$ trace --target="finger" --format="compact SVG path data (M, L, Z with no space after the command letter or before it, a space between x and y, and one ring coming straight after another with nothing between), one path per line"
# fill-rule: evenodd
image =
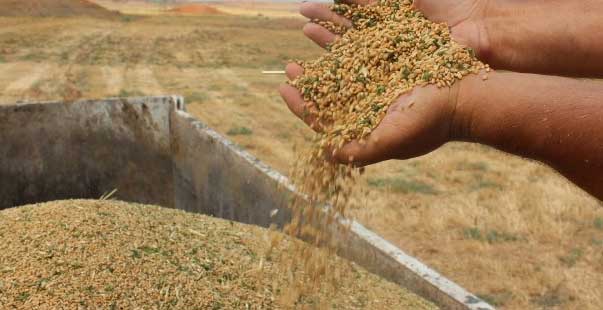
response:
M333 159L337 162L362 166L391 159L406 159L423 155L433 150L450 139L450 121L445 114L450 112L449 99L456 96L450 88L439 88L434 85L417 87L411 91L400 96L389 108L383 119L367 138L365 142L353 141L345 145L333 155Z
M412 6L412 8L421 12L425 13L425 7L429 5L429 0L426 5L426 1L422 0L414 0Z
M303 28L303 33L309 38L321 47L325 48L337 39L337 36L329 31L325 28L317 24L313 23L307 23Z
M439 2L441 0L414 0L412 6L412 8L423 13L427 17L431 20L435 22L445 22L440 17L438 13L442 6Z
M355 140L348 143L334 153L332 159L340 163L349 164L356 166L364 166L391 159L396 157L396 151L399 150L405 136L402 133L410 131L405 129L404 124L410 124L413 117L415 117L416 109L411 109L414 105L418 93L423 93L420 91L404 94L390 106L386 114L379 124L363 142Z
M317 19L323 21L329 21L339 25L344 26L348 28L352 28L352 22L346 18L339 15L332 11L327 5L319 3L313 3L307 2L301 4L300 9L300 13L304 16L310 19Z
M450 27L454 27L460 23L463 19L458 19L459 16L466 16L467 12L472 12L479 9L476 5L476 1L441 0L415 0L412 6L414 9L420 11L430 20L437 23L446 22Z
M333 159L338 162L344 164L352 164L359 167L372 164L393 158L392 150L396 149L395 140L387 138L391 136L391 129L386 125L382 126L380 125L372 132L366 140L362 142L355 140L346 144L341 148L332 153Z
M279 91L282 97L286 103L288 107L297 117L301 119L309 126L316 131L320 131L321 127L316 120L315 115L316 115L314 107L311 103L305 102L303 98L297 89L290 85L284 84L279 87Z
M302 74L303 74L303 68L299 65L295 63L288 63L285 69L286 76L287 76L289 80L293 80L295 79Z
M366 5L370 4L376 1L374 0L344 0L341 2L348 4Z

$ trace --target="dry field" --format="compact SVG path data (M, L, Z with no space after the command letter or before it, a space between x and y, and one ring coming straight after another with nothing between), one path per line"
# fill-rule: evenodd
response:
M603 208L599 202L588 196L542 165L506 155L486 147L462 143L452 143L427 156L404 162L394 161L371 166L361 181L365 190L356 197L363 206L352 213L359 221L458 283L503 309L599 309L603 302ZM293 159L293 147L312 137L310 131L288 111L275 89L285 76L262 76L261 70L281 69L288 58L313 58L321 52L303 37L300 30L304 20L265 15L261 16L224 15L188 16L161 15L158 7L147 7L137 2L137 12L155 12L144 16L124 16L118 19L104 20L81 17L55 18L0 17L0 102L8 103L20 100L38 100L169 94L183 94L187 99L189 111L264 161L286 174Z
M265 16L277 18L299 17L298 10L299 4L293 3L282 3L238 0L236 1L216 2L211 4L211 7L215 8L224 13L232 15L245 16ZM163 4L153 5L141 0L134 1L106 0L95 0L95 2L112 9L117 10L126 14L147 15L164 15L174 8L181 6L183 4L173 3L167 1Z

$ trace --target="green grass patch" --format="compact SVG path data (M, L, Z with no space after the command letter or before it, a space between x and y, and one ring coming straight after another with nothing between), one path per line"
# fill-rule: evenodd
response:
M510 242L514 241L518 241L520 239L516 236L505 232L501 232L494 230L490 230L486 235L486 241L490 243Z
M489 165L485 162L472 162L462 161L464 162L460 162L457 166L457 169L462 170L480 171L484 172L489 170Z
M465 239L475 240L489 243L490 244L500 243L507 242L512 242L522 240L516 235L512 234L495 230L491 230L483 231L476 227L467 228L463 231L463 235Z
M291 134L288 132L280 132L276 134L276 137L282 140L287 140L291 139Z
M463 234L465 238L465 239L469 239L481 241L483 240L483 237L481 232L478 228L472 227L473 228L468 228L464 230Z
M185 100L188 102L193 103L202 103L207 102L210 98L210 97L207 93L203 92L193 92L185 96Z
M474 187L475 189L492 188L501 188L500 184L497 183L489 180L480 180L480 181L476 183Z
M600 229L598 230L603 230L603 218L599 217L596 217L594 220L593 224L595 228Z
M120 15L120 20L125 23L129 23L135 20L134 16L128 15Z
M35 62L45 60L49 58L44 55L43 55L36 53L30 53L21 57L21 60L24 61L30 61Z
M431 195L435 195L439 193L432 185L425 183L421 181L410 178L404 178L398 177L396 178L376 178L367 180L367 184L372 187L381 188L385 188L390 190L394 192L403 193L415 193Z
M148 255L158 253L160 252L160 249L152 247L147 246L143 246L139 248L141 251Z
M545 309L552 308L556 308L560 306L566 302L568 298L561 295L558 288L550 290L543 295L532 298L531 302Z
M240 127L234 127L230 129L227 131L227 135L235 136L240 135L249 135L253 134L253 131L249 128L242 126Z
M118 95L118 97L139 97L144 96L144 93L140 91L136 90L133 90L121 89Z
M479 298L494 306L498 307L503 306L512 299L513 296L511 292L507 291L506 291L494 293L476 294Z
M135 249L133 250L131 250L131 257L135 259L141 258L142 256L140 252L141 251L139 251Z
M92 286L88 286L84 288L84 290L87 294L91 295L95 293L95 288Z
M582 249L578 248L573 248L568 254L561 257L558 259L567 267L572 267L576 265L576 264L584 254Z
M17 300L22 301L20 302L25 302L28 298L29 300L30 294L27 292L23 292L21 293L17 296Z

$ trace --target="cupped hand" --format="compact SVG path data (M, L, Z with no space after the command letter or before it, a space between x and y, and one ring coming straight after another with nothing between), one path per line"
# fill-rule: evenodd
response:
M424 13L426 17L435 22L446 22L450 28L453 39L460 43L473 48L478 56L486 62L490 48L485 20L488 15L491 0L415 0L413 6L420 11ZM301 4L300 13L304 16L312 20L329 21L348 28L352 27L351 21L331 11L327 4L306 2ZM336 39L337 35L331 32L325 28L313 22L310 22L304 26L303 31L306 36L322 47L325 47ZM376 1L377 0L351 0L347 3L366 5Z
M457 116L459 81L451 88L439 88L432 86L417 87L410 92L400 97L391 106L383 119L370 135L365 143L353 141L343 146L331 159L341 163L351 163L361 166L391 159L406 159L426 154L452 139L455 134L455 120L462 117ZM459 42L475 49L478 55L487 53L487 35L482 21L487 11L489 0L415 0L413 5L432 20L438 22L445 22L450 26L453 38ZM305 102L297 89L289 85L282 85L279 90L283 98L292 112L316 131L320 131L319 121L313 118L313 103ZM303 3L300 8L301 14L312 20L329 21L348 28L352 27L351 21L331 11L328 5L319 3ZM325 47L337 39L337 35L316 23L310 22L303 27L304 34L320 46ZM288 77L291 81L304 72L299 65L293 63L287 66L286 71ZM366 5L376 0L350 0L355 4Z
M357 166L362 166L390 159L407 159L425 154L450 141L455 131L454 124L457 103L458 85L451 88L438 88L434 86L418 87L396 100L390 107L384 118L369 136L364 144L354 140L335 152L331 160L342 163L352 163ZM317 120L313 118L313 105L309 102L305 102L298 90L292 86L284 84L280 87L279 91L292 112L316 131L320 131ZM289 64L285 70L289 79L294 79L303 73L303 69L297 64Z

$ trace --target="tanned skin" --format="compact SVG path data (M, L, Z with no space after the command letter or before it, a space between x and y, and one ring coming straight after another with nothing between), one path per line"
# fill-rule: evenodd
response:
M603 17L603 1L587 0L415 0L415 7L425 13L431 20L449 23L454 39L475 49L480 58L498 70L466 77L449 88L438 88L434 86L419 87L399 98L391 107L383 120L370 136L366 144L351 142L338 151L333 159L346 164L351 157L360 166L391 159L406 159L426 154L451 141L464 141L485 144L509 153L540 161L552 167L595 197L603 200L603 81L555 76L560 75L576 77L599 77L603 75ZM350 22L328 10L324 4L306 3L301 6L301 13L308 18L333 21L349 27ZM303 119L304 110L312 104L304 102L298 91L291 86L282 85L280 91L288 106L297 116ZM309 23L303 28L304 34L323 47L337 38L320 25ZM289 64L286 69L288 77L293 79L304 72L297 64ZM312 119L304 119L311 126Z

